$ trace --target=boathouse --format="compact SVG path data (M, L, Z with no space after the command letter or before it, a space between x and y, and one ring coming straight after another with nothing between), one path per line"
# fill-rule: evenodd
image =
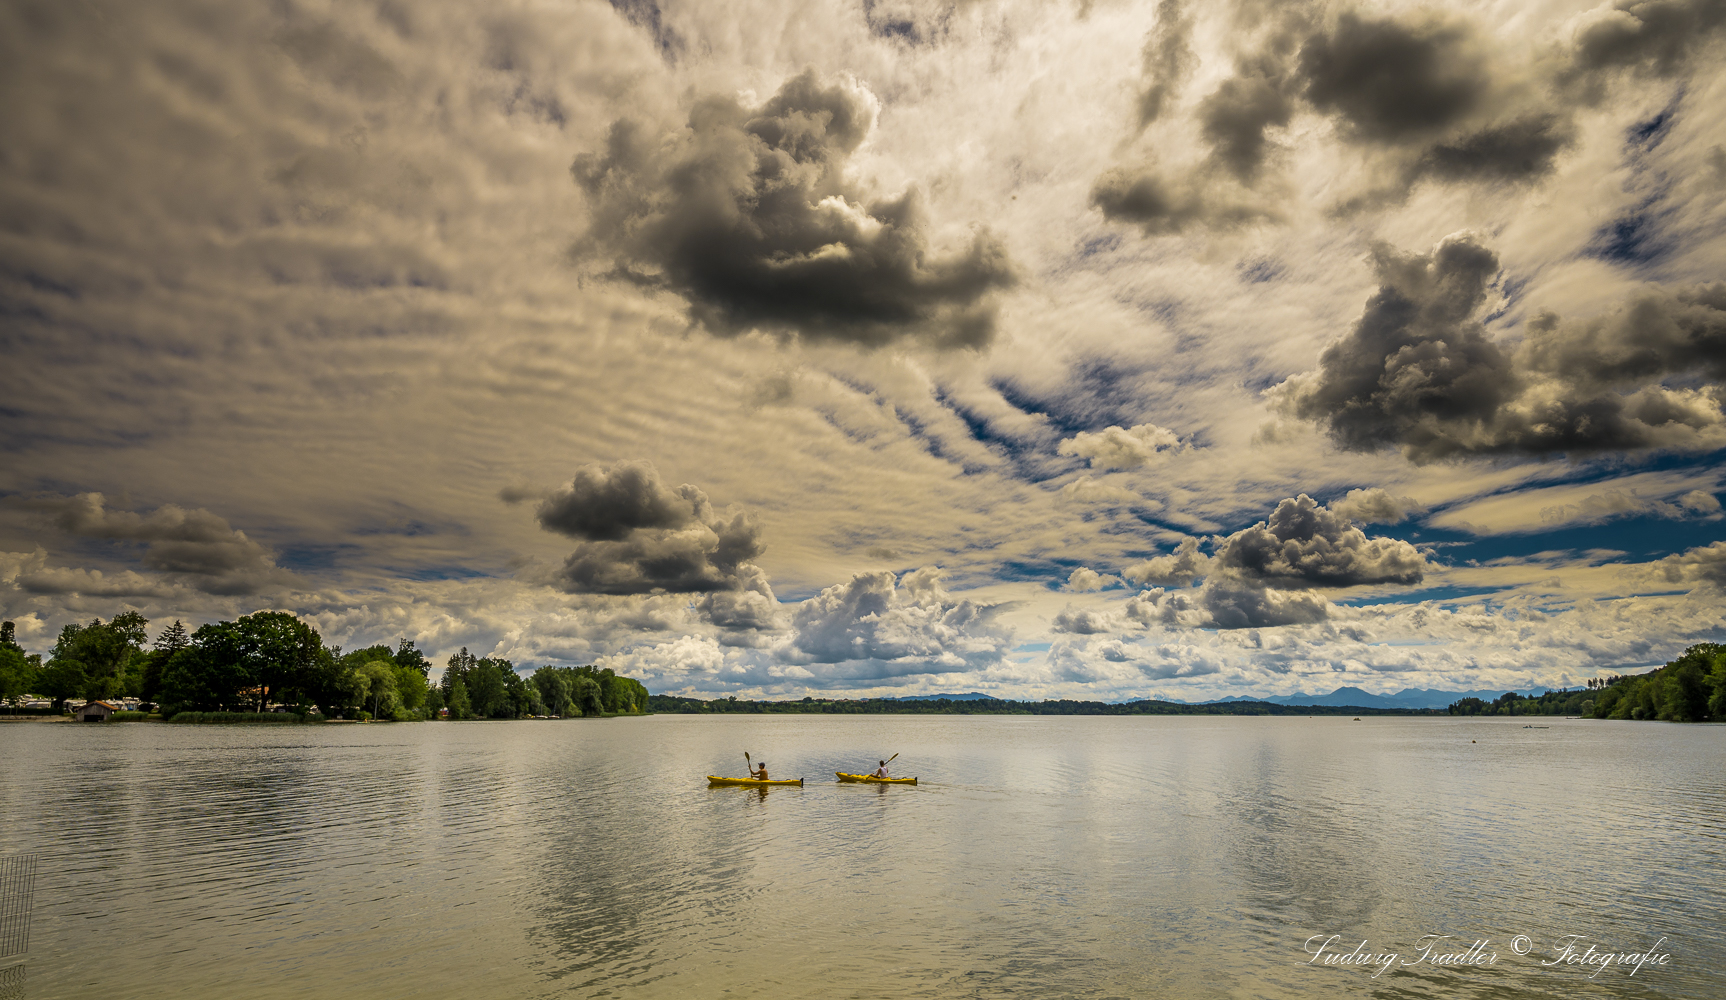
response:
M85 722L106 722L115 711L115 707L105 701L90 701L77 710L75 714L78 721Z

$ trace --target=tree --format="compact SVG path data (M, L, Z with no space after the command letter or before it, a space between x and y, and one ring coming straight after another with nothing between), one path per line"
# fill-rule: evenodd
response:
M327 717L339 718L358 705L362 697L358 682L350 665L345 662L338 647L328 647L321 649L315 662L302 679L301 692L304 706L316 705Z
M605 713L599 682L589 674L577 674L571 694L576 709L580 715L595 716Z
M224 621L203 625L191 637L189 645L171 655L162 668L161 691L164 706L178 710L264 710L271 701L301 707L309 697L338 697L352 689L314 629L284 612L266 611L244 616L233 622Z
M473 714L481 718L499 717L509 714L510 707L504 682L503 671L499 666L509 661L494 661L488 658L480 661L470 674L468 692L472 705Z
M63 627L44 673L44 683L52 688L52 696L58 705L74 697L93 700L117 696L137 684L132 661L140 656L146 620L135 612L124 612L107 623L95 618L87 625L71 623Z
M448 706L451 719L467 719L472 717L470 700L464 683L459 677L453 681L448 698Z
M170 655L184 648L190 644L190 639L182 622L176 619L172 624L166 627L154 642L154 648Z
M294 616L284 612L266 611L244 616L234 623L239 643L235 650L241 658L244 669L253 682L253 695L257 711L263 711L271 700L289 704L299 702L302 682L315 667L323 646L317 632Z
M163 666L160 696L166 714L188 711L222 711L240 708L249 680L236 657L224 654L227 636L218 634L231 628L231 623L201 626L194 635L192 644L173 654Z
M355 669L355 674L371 708L372 717L392 717L399 702L396 685L396 669L393 660L370 660Z
M416 667L393 663L394 682L401 708L406 714L405 718L416 718L423 717L426 703L431 689L424 673Z
M147 639L147 629L148 620L135 611L127 611L115 616L108 624L108 628L116 633L132 646L141 648Z
M546 666L535 671L531 678L531 683L538 689L542 703L550 714L561 717L570 714L572 707L568 682L559 668Z
M397 649L393 656L394 662L400 667L417 671L422 679L429 678L429 674L432 664L416 647L414 641L401 638Z
M38 679L38 671L35 663L14 643L0 642L0 700L14 708L22 701L25 695L30 694Z

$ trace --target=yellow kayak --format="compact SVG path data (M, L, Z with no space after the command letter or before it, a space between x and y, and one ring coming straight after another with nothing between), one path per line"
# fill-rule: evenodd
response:
M794 786L801 787L804 779L777 779L763 780L748 778L729 778L709 775L708 780L711 786Z
M917 784L918 779L914 777L904 778L881 778L870 775L860 775L841 772L835 772L839 781L844 782L893 783Z

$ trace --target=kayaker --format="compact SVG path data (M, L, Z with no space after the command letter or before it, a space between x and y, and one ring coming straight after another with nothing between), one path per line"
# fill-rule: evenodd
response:
M877 770L873 773L873 777L885 779L889 777L889 774L886 761L881 759Z
M750 773L751 777L757 780L766 781L769 777L767 764L763 760L758 767L750 767Z

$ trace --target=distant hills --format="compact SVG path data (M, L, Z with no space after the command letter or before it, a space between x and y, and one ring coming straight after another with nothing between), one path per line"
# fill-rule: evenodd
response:
M1546 688L1530 689L1499 688L1467 691L1452 691L1408 688L1394 694L1375 695L1357 687L1343 686L1328 694L1298 694L1260 697L1236 696L1199 702L1190 702L1178 699L1159 699L1177 704L1220 705L1247 702L1265 703L1286 706L1347 707L1412 710L1443 709L1460 700L1472 697L1491 702L1507 691L1516 691L1519 695L1536 696ZM880 699L887 701L994 701L999 699L977 692L954 694L932 694Z
M1239 696L1205 702L1200 704L1220 704L1240 702L1263 702L1287 706L1351 707L1394 709L1443 709L1460 700L1471 697L1492 701L1508 691L1533 696L1546 689L1497 688L1488 690L1450 691L1431 689L1405 689L1392 695L1375 695L1356 687L1345 686L1325 695L1299 694L1256 698Z

